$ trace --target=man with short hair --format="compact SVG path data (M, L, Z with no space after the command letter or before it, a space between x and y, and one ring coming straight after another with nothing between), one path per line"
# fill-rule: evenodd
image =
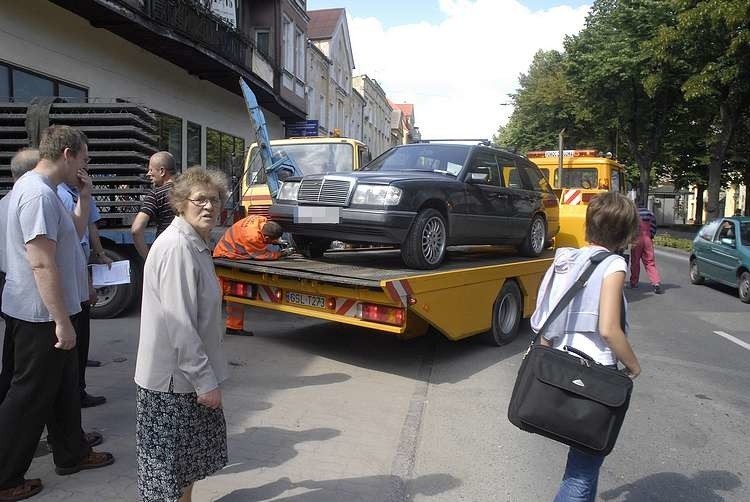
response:
M292 253L294 249L290 248L282 249L278 242L284 231L278 223L270 221L263 215L250 215L233 224L216 244L213 254L214 258L265 260L277 260ZM227 315L226 324L226 334L252 336L253 332L244 330L244 306L227 301L226 308Z
M87 262L91 260L91 248L95 245L94 263L111 264L112 260L104 254L98 235L98 230L96 223L101 217L95 202L91 194L92 184L89 174L85 173L80 178L81 183L76 186L72 186L65 182L60 183L57 188L57 193L65 208L70 212L80 239L80 243ZM78 371L81 404L82 408L97 406L106 403L106 398L102 396L95 396L87 393L85 377L90 345L90 313L91 305L96 302L97 295L92 283L90 273L86 272L89 288L89 294L86 299L81 301L81 311L78 324L77 335ZM84 193L88 194L88 201L85 205L80 198L85 197ZM98 366L102 364L97 361L91 361L91 365ZM87 211L82 209L84 205L88 207Z
M51 126L43 132L39 148L40 162L16 182L10 195L6 237L6 262L7 272L2 305L9 331L15 339L14 362L15 375L5 399L0 405L0 500L20 500L34 495L43 489L40 479L26 480L24 476L30 465L46 421L56 473L65 475L112 464L115 458L110 454L91 451L81 427L81 412L77 379L76 338L75 328L82 300L89 293L85 272L86 264L73 221L56 194L56 185L62 182L78 184L88 159L86 136L69 126Z
M661 280L659 272L656 266L653 239L657 231L657 227L655 215L645 205L641 204L638 209L640 220L640 224L639 233L635 244L631 247L630 260L630 288L637 288L639 282L641 262L642 262L650 281L655 294L663 294L664 291L661 285Z
M154 222L157 228L156 233L157 237L170 225L174 217L174 212L169 200L169 195L171 191L173 178L176 174L176 164L173 155L165 150L153 154L150 158L146 175L155 187L144 197L140 211L135 217L131 227L135 247L140 255L145 259L148 253L148 248L145 241L145 230L150 222Z
M4 399L10 386L13 373L13 366L14 339L8 332L6 323L6 333L3 340L2 367L0 371L0 404ZM39 153L37 149L25 148L16 153L11 160L11 175L14 183L24 174L35 167L39 159ZM5 259L5 248L9 197L9 192L0 201L0 316L2 303L1 298L4 286L6 270Z

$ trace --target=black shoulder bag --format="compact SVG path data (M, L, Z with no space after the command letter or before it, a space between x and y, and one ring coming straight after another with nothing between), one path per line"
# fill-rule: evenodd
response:
M598 364L586 354L568 346L561 350L536 344L536 340L544 333L551 321L557 317L583 288L596 267L612 253L601 252L591 257L591 262L554 308L538 332L524 358L518 373L509 406L508 415L509 421L522 430L541 435L594 455L607 455L613 449L628 408L633 385L632 379L620 371Z

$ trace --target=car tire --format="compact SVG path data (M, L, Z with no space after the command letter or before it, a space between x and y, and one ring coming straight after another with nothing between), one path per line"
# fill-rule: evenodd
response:
M738 292L740 300L744 303L750 303L750 272L745 271L740 274L738 285Z
M517 283L513 280L506 280L497 297L493 305L492 314L492 325L490 330L487 334L487 339L492 345L501 346L505 345L515 339L519 332L519 327L523 314L523 301L521 293Z
M419 212L415 218L401 248L402 259L407 267L418 269L434 269L440 266L445 257L448 237L445 219L439 211L430 207Z
M296 245L296 250L298 251L307 258L319 258L323 257L325 252L329 249L331 242L330 240L310 238L305 236L297 235L292 236L293 241Z
M527 234L518 251L524 256L535 257L540 256L546 247L547 237L547 225L543 216L538 214L533 217Z
M704 276L700 274L698 266L697 259L693 257L690 261L690 270L689 274L691 283L695 285L699 285L704 284L705 280Z
M131 268L130 276L131 280L131 284L121 284L96 288L97 294L97 303L91 306L90 317L94 319L108 319L117 317L129 308L136 299L140 290L141 275L134 260L130 260ZM112 261L116 261L129 260L128 257L114 250L105 248L105 252Z

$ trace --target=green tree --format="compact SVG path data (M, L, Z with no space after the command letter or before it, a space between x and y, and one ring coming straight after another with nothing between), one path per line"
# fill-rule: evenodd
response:
M506 126L499 128L493 139L496 145L508 149L514 149L520 151L557 149L558 144L558 132L565 128L565 143L567 147L577 147L598 146L602 143L595 129L576 115L576 98L565 73L565 55L557 51L539 51L535 54L527 73L519 75L519 90L509 96L514 107L513 112Z
M676 67L689 75L680 86L687 100L700 100L707 115L709 126L706 130L706 140L709 153L707 216L711 219L722 216L719 204L719 195L722 185L722 172L727 165L726 158L750 104L750 2L737 0L671 0L670 5L677 10L676 23L661 27L649 49L655 52L658 62L671 67Z
M565 45L568 56L567 75L577 97L577 116L607 129L617 131L639 169L638 197L641 203L646 200L653 167L673 118L673 111L682 99L680 69L664 64L657 64L648 43L656 33L658 27L674 24L674 14L670 3L662 0L595 0L583 30L579 34L567 39Z

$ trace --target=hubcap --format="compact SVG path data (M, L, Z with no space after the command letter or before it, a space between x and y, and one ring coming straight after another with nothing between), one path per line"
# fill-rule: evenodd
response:
M536 253L540 253L542 252L546 236L545 235L544 223L540 218L536 218L532 224L531 233L531 244L532 250Z
M695 280L698 279L699 275L698 273L697 264L693 261L691 264L690 269L691 279Z
M750 295L750 276L744 274L740 281L739 289L739 293L741 298L748 298Z
M498 325L503 334L508 334L513 328L515 324L518 311L518 305L515 299L512 295L505 295L502 299L498 309L497 320Z
M97 288L97 301L94 307L102 307L112 302L116 293L115 286L104 286L106 287Z
M433 216L426 222L422 235L422 253L425 260L430 264L434 264L439 262L443 254L446 243L446 236L444 224L439 217Z

